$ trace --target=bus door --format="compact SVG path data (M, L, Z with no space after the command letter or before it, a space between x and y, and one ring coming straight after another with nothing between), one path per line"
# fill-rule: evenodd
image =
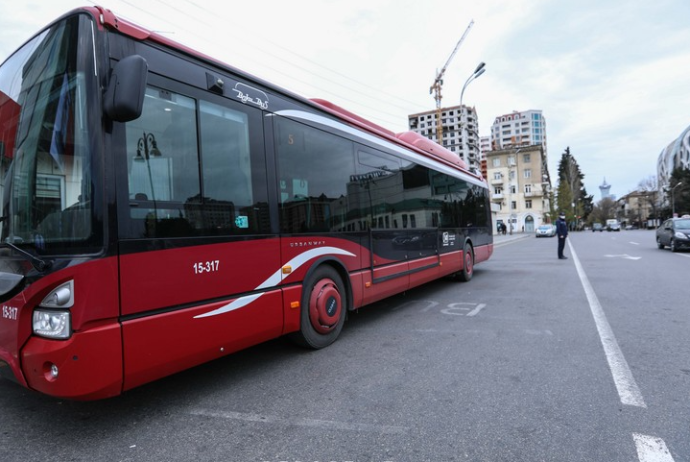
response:
M142 117L126 124L125 135L126 153L118 161L117 176L120 252L121 316L123 328L125 389L283 334L282 296L278 284L270 278L280 267L279 239L271 234L261 110L209 94L197 95L194 90L151 78L146 92Z

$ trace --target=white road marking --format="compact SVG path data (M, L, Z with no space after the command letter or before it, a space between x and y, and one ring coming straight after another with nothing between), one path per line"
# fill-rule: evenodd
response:
M217 411L206 409L192 409L189 414L199 416L251 422L274 424L285 426L290 426L313 427L322 429L364 432L371 432L391 434L398 434L405 433L407 429L401 426L379 425L374 424L352 423L314 419L283 419L279 417L250 413L227 411Z
M636 257L630 256L626 254L618 255L612 255L606 254L608 255L604 255L605 257L614 258L620 257L621 258L632 260L638 260L642 258L640 257Z
M480 312L485 306L486 308L486 304L478 304L476 308L467 314L466 316L474 316Z
M674 460L664 441L660 438L634 433L633 436L635 442L638 455L640 462L674 462Z
M391 307L391 311L396 311L408 306L423 303L427 305L420 312L428 312L432 308L438 305L439 303L434 301L424 300L411 300L406 302L392 308Z
M583 269L569 239L568 244L582 285L588 300L600 338L620 399L623 404L647 408L645 402L614 335L601 305Z
M633 245L640 245L639 243L632 241L628 242Z

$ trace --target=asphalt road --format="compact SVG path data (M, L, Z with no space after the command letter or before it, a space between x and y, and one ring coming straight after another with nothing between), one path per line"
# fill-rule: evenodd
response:
M279 339L136 389L114 399L87 403L63 401L41 396L9 382L0 382L0 461L185 461L292 462L477 461L690 462L690 321L688 297L690 254L656 249L653 230L612 233L572 233L566 250L569 260L556 259L556 239L527 237L498 243L492 260L477 266L474 279L468 283L440 280L351 314L339 341L322 351L306 351Z

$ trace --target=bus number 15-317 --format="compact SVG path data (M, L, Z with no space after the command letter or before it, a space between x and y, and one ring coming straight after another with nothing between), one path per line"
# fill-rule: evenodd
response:
M193 263L193 267L195 274L199 274L215 272L219 270L219 260L215 260L213 261L199 262Z

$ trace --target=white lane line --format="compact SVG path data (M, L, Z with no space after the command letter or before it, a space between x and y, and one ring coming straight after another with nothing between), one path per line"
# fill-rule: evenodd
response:
M640 245L639 243L632 241L628 242L633 245Z
M332 430L338 430L364 432L370 432L392 434L400 434L406 432L406 428L399 426L382 425L358 423L352 423L314 419L283 419L278 417L249 413L226 411L216 411L205 409L193 409L188 413L191 415L241 421L250 422L274 424L285 426L292 426L309 427Z
M582 285L588 300L590 307L618 393L622 404L647 408L645 402L619 346L601 305L590 283L569 239L568 244Z
M638 455L640 462L674 462L674 460L664 441L660 438L634 433L633 436L635 442Z

